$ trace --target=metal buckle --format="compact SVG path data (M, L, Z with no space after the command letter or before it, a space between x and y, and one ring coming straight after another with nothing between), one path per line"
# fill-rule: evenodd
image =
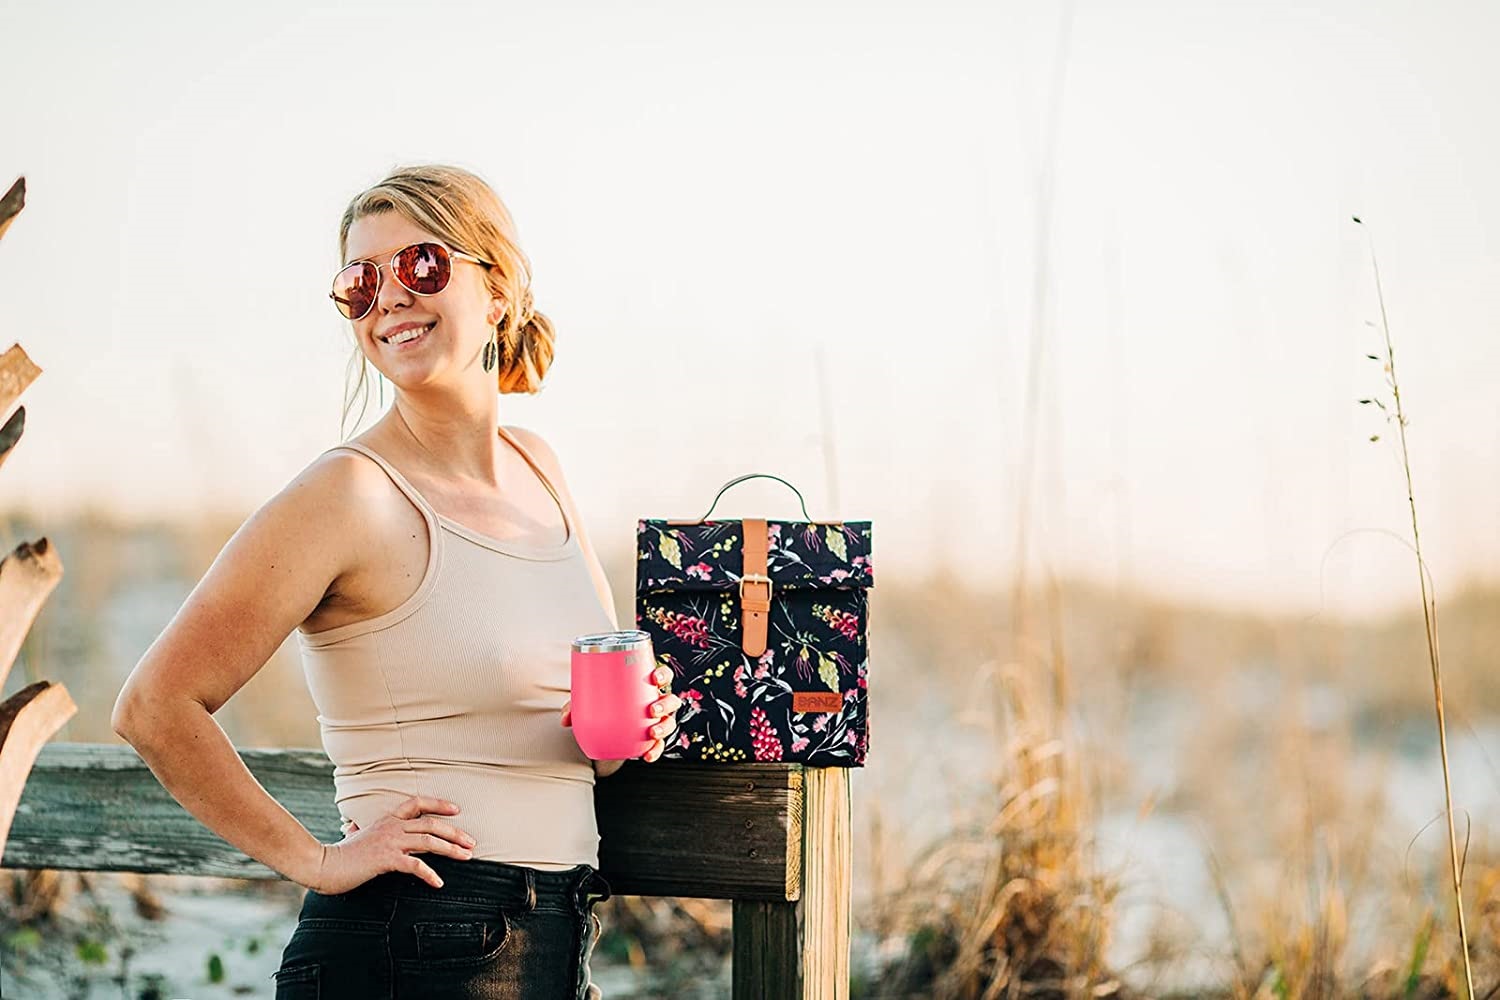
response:
M746 581L753 582L764 582L767 586L767 593L766 598L769 602L772 591L772 581L768 576L750 573L751 574L743 574L739 581L739 595L742 601L744 598L744 589Z

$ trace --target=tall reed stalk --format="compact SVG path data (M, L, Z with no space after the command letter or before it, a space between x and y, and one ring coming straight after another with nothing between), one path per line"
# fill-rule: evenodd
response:
M1435 597L1429 594L1425 564L1422 555L1406 432L1407 421L1404 414L1394 363L1394 352L1373 239L1359 217L1353 217L1353 221L1364 229L1368 242L1385 346L1385 368L1395 407L1394 419L1397 426L1413 534L1433 688L1443 782L1452 881L1467 998L1472 1000L1475 996L1462 894L1462 876L1455 827L1437 632Z

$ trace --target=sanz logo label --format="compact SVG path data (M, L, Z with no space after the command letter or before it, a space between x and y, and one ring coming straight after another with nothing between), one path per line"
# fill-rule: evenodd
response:
M793 692L793 711L797 713L817 712L822 713L837 713L843 708L843 695L837 692Z

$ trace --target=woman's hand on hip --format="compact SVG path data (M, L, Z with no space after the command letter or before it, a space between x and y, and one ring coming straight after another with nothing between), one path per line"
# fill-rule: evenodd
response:
M471 858L475 840L464 831L439 816L457 814L459 806L437 798L412 796L369 828L363 830L351 821L348 835L337 844L325 844L323 858L317 875L308 887L322 894L331 895L346 892L385 872L402 871L415 875L439 889L443 883L434 870L415 855L421 853L439 854L463 860Z

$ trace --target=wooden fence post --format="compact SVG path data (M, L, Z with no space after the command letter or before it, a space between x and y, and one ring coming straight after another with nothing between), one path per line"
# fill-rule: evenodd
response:
M850 953L852 878L851 790L849 768L808 768L803 768L802 848L800 890L790 902L735 901L733 911L734 950L732 968L734 1000L848 1000L850 985Z

